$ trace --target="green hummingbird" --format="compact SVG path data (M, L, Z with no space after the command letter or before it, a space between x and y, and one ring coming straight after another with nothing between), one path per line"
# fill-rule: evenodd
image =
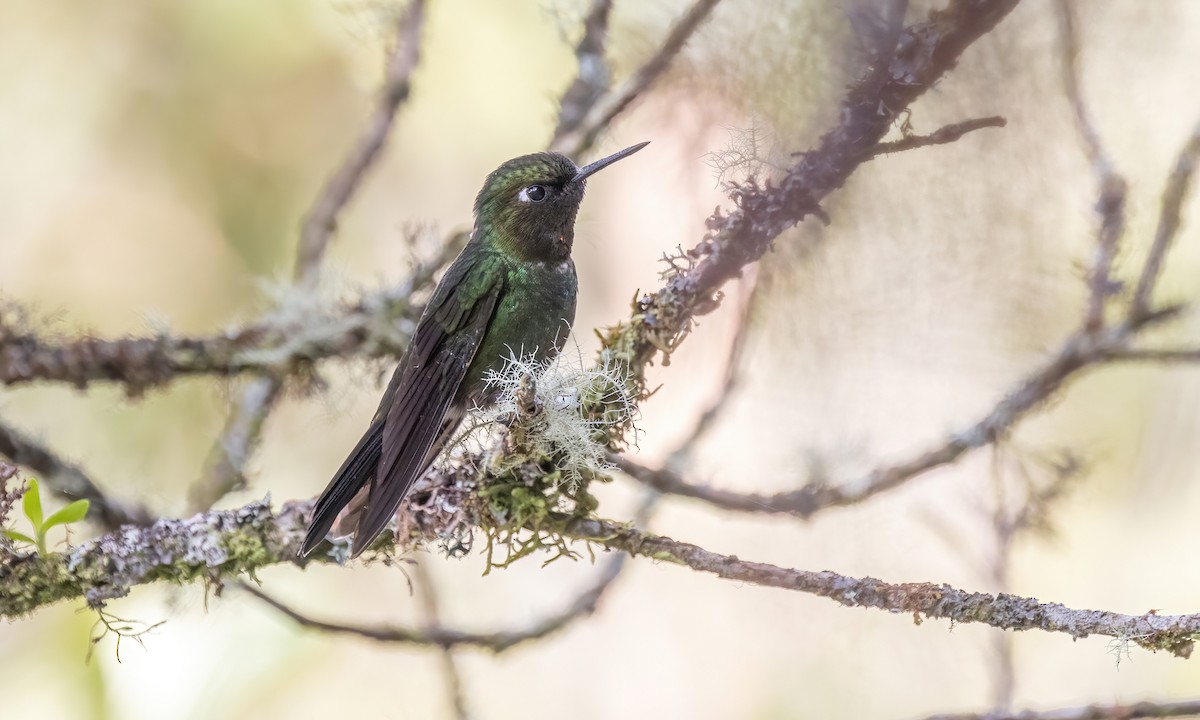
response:
M589 176L647 146L645 141L580 168L561 153L534 153L507 161L488 176L474 203L475 222L469 241L440 280L391 379L369 427L318 499L300 555L308 555L326 536L340 511L365 489L365 505L358 514L351 557L359 556L388 524L414 481L431 465L473 405L485 403L487 371L501 371L509 355L553 358L565 343L576 311L577 275L571 256L575 221Z

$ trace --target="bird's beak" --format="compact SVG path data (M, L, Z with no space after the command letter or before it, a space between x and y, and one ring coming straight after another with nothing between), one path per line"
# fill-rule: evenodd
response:
M579 182L602 169L612 164L637 152L649 144L649 140L627 148L592 163L584 167L578 169L576 174L571 182Z

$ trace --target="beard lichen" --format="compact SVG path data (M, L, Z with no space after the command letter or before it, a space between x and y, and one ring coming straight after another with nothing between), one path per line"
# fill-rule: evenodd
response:
M637 413L626 372L618 365L588 369L569 364L562 359L539 360L532 356L512 356L507 359L503 368L487 376L489 406L475 409L476 427L497 424L506 428L497 451L490 454L477 495L479 523L487 536L487 568L504 567L539 550L554 553L547 563L562 557L576 557L561 534L572 519L592 515L598 502L587 490L592 480L605 480L612 467L607 458L611 431L632 426Z

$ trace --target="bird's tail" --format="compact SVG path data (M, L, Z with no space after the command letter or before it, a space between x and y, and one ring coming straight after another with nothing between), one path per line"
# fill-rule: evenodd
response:
M374 476L381 457L384 420L381 416L373 423L346 459L316 503L311 521L300 554L306 557L322 542L332 526L339 513Z

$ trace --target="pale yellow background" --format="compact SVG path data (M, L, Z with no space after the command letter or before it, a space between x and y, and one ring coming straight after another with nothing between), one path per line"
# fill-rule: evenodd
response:
M378 83L387 5L327 0L0 0L0 294L35 311L37 327L57 333L142 334L164 327L201 334L256 317L289 272L299 219L322 181L362 128ZM1090 255L1094 188L1062 96L1050 2L1028 0L914 108L919 133L968 117L1004 114L1009 128L865 164L828 205L832 227L809 224L779 241L747 351L747 381L688 473L695 480L746 491L795 488L815 465L840 479L925 447L979 416L1070 331L1082 311L1082 265ZM897 718L989 706L996 630L843 608L820 598L735 584L638 559L591 618L548 640L501 655L459 653L474 718ZM307 633L244 595L155 587L111 605L118 616L163 624L140 646L103 644L85 665L91 615L69 602L0 628L0 716L51 718L447 717L436 652ZM577 336L586 356L595 343L590 329L625 318L634 291L657 287L658 256L701 237L703 217L724 199L703 156L730 143L729 128L757 127L769 162L809 146L829 124L851 60L840 3L726 0L655 94L617 121L599 151L650 139L651 147L593 180L576 229L581 298ZM1012 559L1011 591L1071 605L1127 612L1200 612L1196 511L1200 500L1200 368L1096 369L1055 397L1052 412L1022 427L1015 444L1027 454L1073 447L1095 468L1059 507L1054 538L1023 537ZM543 147L554 123L554 99L572 76L578 2L434 0L421 65L384 159L349 207L327 263L327 293L336 298L401 280L412 257L402 238L412 224L459 228L484 175L506 158ZM857 508L831 511L811 521L724 514L687 501L667 501L652 528L724 552L792 567L995 590L985 565L992 550L987 452ZM1127 274L1148 245L1164 177L1199 111L1200 3L1189 0L1080 2L1085 85L1102 137L1131 184L1129 232L1120 260ZM179 514L238 384L190 379L132 402L114 387L0 389L0 416L86 467L109 491ZM277 500L317 493L359 434L377 399L384 364L323 365L330 389L316 397L290 396L270 420L249 491L225 499L229 507L269 493ZM1200 663L1135 650L1118 667L1106 641L1029 632L1015 636L1016 705L1037 707L1200 695ZM453 560L428 556L449 623L475 629L521 626L562 606L594 571L586 562L540 567L536 558L481 578L481 557ZM277 568L261 573L266 589L323 619L412 622L417 604L398 569ZM654 464L713 395L733 317L732 304L702 321L668 368L653 373L664 389L644 406L642 459ZM611 46L620 74L647 57L684 2L617 2ZM1200 269L1200 204L1193 199L1160 291L1168 299L1195 300ZM625 518L636 493L624 479L600 490L603 515ZM1200 318L1190 312L1159 339L1200 341Z

